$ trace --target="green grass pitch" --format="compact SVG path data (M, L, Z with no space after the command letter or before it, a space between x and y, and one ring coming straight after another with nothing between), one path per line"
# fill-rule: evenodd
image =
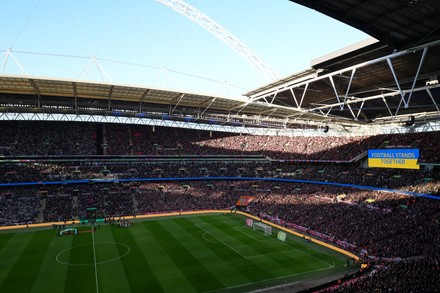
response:
M57 231L50 229L35 229L4 231L0 233L0 292L148 292L241 292L293 282L325 277L336 273L343 274L349 269L344 266L348 257L289 234L286 243L245 226L245 217L233 214L206 215L157 218L136 221L134 226L129 228L101 225L95 233L86 232L75 235L58 236ZM90 227L80 227L80 229L90 229Z

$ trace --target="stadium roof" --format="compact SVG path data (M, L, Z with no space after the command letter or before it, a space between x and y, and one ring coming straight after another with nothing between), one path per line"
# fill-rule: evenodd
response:
M362 31L379 40L383 43L391 46L395 49L400 50L411 48L440 39L440 1L436 0L326 0L289 0L291 1L313 9Z
M292 0L297 3L309 7L361 30L375 37L312 61L310 68L247 93L243 98L230 98L197 93L179 92L161 89L73 80L60 80L26 76L14 76L0 75L0 101L4 108L12 94L37 97L39 106L42 101L52 99L49 106L58 104L77 108L77 99L100 101L111 111L116 103L130 103L138 105L140 110L144 104L154 108L154 104L171 116L187 115L189 107L196 118L206 114L223 115L223 119L235 121L244 117L252 124L261 127L279 125L280 129L333 124L341 127L389 124L399 122L421 123L440 120L440 86L438 82L440 67L440 1L324 0L320 1ZM272 121L274 124L261 124L261 121Z
M247 97L235 98L216 96L201 93L179 92L162 89L110 83L101 83L85 81L56 79L27 76L0 75L0 100L1 106L6 108L9 104L17 106L17 103L10 103L11 95L22 95L34 98L40 105L46 101L46 105L54 111L57 105L64 109L76 103L78 99L89 100L94 103L98 100L110 111L115 109L115 104L123 102L135 105L132 109L138 109L140 104L145 105L143 110L153 112L151 105L157 105L158 109L162 109L163 114L180 116L190 112L199 117L209 113L233 117L254 117L248 119L258 119L256 117L272 117L276 120L282 120L298 113L297 109L280 105L271 105L266 103L256 102L249 103ZM319 121L320 116L312 113L305 113L304 118Z
M254 101L262 100L266 102L284 106L298 108L327 117L336 123L341 118L351 119L353 123L365 124L386 123L406 120L412 116L417 120L430 121L439 119L440 91L438 81L440 66L440 1L424 1L334 0L311 1L305 0L290 0L309 7L361 30L375 37L312 61L311 68L245 94Z

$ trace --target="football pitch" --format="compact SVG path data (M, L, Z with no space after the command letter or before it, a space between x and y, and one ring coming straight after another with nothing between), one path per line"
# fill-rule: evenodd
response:
M78 235L68 235L58 236L56 229L26 229L0 232L0 292L149 292L244 292L261 288L279 286L283 284L321 278L329 278L346 273L351 269L346 267L347 256L309 242L301 238L289 235L285 242L276 239L275 235L268 236L245 225L245 217L234 214L204 214L206 215L156 218L136 221L133 227L124 228L102 224L92 234L90 227L80 226Z

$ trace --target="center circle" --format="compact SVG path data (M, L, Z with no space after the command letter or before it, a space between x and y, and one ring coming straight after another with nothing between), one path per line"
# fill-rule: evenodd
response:
M89 253L94 250L95 250L97 258L96 265L103 264L115 261L121 258L126 256L130 251L130 247L124 244L115 242L95 242L94 244L92 243L83 244L71 247L64 250L58 253L56 257L56 261L60 263L65 265L78 266L84 266L95 265L95 262L93 260L93 256L91 256L91 261L85 260L79 260L71 259L70 255L73 251L78 252L78 250L84 251L84 253ZM123 253L120 254L119 250L123 249ZM115 249L110 249L113 247Z

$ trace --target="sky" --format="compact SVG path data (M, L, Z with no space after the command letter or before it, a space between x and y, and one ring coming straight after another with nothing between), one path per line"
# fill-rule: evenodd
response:
M267 75L257 69L231 47L204 28L187 17L155 0L22 0L18 1L3 1L0 20L0 74L37 76L53 78L86 80L224 96L239 96L271 82ZM194 12L202 13L247 47L279 77L283 78L309 68L312 60L368 38L366 34L317 12L286 0L185 0L184 4L190 5Z

